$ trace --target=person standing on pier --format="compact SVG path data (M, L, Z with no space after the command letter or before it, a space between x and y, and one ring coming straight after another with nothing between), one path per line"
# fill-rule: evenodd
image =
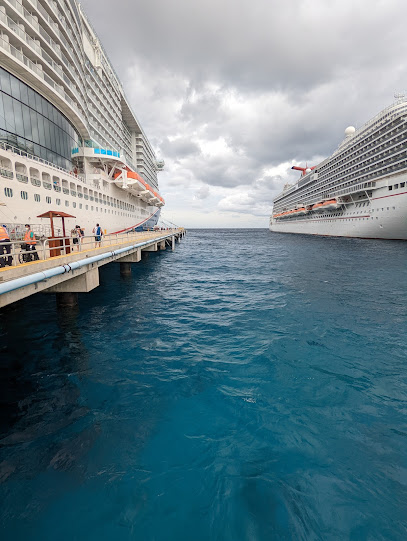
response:
M26 244L25 248L27 252L34 252L31 254L32 253L27 254L28 258L27 256L28 261L31 261L33 256L33 260L35 261L39 260L39 257L35 247L37 242L36 239L35 234L31 229L29 224L25 224L25 228L26 230L24 240Z
M95 236L95 248L100 247L101 247L101 238L103 234L103 233L102 229L98 223L97 222L95 229L94 227L93 232Z
M5 225L3 224L0 228L0 255L3 255L4 253L11 254L11 245L9 244L10 240L9 234ZM12 256L8 254L8 257L0 257L0 268L4 267L7 265L12 266Z
M83 240L84 236L84 229L78 225L77 224L76 229L78 233L79 244L81 244Z

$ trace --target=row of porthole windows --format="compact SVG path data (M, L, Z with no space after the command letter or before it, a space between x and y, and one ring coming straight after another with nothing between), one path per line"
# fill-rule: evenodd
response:
M5 187L4 192L6 197L13 197L13 191L10 187ZM130 217L133 215L130 213L126 213L118 211L112 211L112 213L124 216L128 216ZM25 191L21 191L20 195L23 200L28 200L28 193ZM41 198L40 194L34 194L34 199L36 202L40 202ZM51 204L52 200L51 197L46 196L46 204ZM56 205L61 205L61 199L57 198L55 201ZM77 208L77 202L72 203L73 208ZM65 206L68 207L69 205L69 201L65 200ZM79 203L79 209L82 209L83 207L82 203ZM85 210L89 210L89 205L85 205ZM99 207L95 207L96 213L99 212ZM104 209L106 213L110 213L110 210ZM94 211L94 207L92 205L90 211ZM102 208L100 208L100 212L104 212Z
M76 185L74 190L68 188L68 185L63 185L62 188L66 190L69 190L72 197L77 197L82 198L83 196L91 201L95 201L97 203L116 208L126 211L131 212L136 212L136 206L127 202L107 196L107 198L103 198L101 193L94 191L95 195L98 193L98 197L91 195L87 193L82 193L82 186ZM58 187L61 192L61 187L59 183L54 180L54 189ZM32 181L35 180L39 181L36 177L32 176L31 181L33 185L39 186ZM44 179L43 184L45 188L46 182ZM49 189L51 189L51 184L49 183ZM63 192L68 195L68 192ZM24 176L28 175L23 174Z

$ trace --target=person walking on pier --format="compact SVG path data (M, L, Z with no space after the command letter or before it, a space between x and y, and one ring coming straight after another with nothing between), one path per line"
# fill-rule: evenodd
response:
M103 233L102 229L98 223L97 222L95 229L94 227L93 232L95 236L95 248L100 247L101 247L101 238L103 234Z
M11 245L9 244L10 240L9 234L5 225L4 224L0 226L0 255L3 255L4 253L11 254ZM8 257L0 257L0 269L7 265L12 266L12 256L8 254Z
M35 247L37 242L36 239L35 234L31 229L29 224L25 224L25 228L26 230L24 240L26 243L25 248L27 252L33 252L32 254L30 253L27 254L27 259L28 261L32 261L32 256L34 261L40 260L39 259L39 257Z

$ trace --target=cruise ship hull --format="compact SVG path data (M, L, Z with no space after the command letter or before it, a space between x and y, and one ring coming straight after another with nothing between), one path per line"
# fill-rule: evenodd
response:
M403 188L398 190L399 193L393 193L389 196L388 186L378 190L365 207L356 206L356 202L348 205L340 211L326 212L322 214L317 214L294 218L284 221L271 220L269 229L274 232L344 237L401 240L407 240L407 190Z
M393 105L385 109L373 119L357 130L352 127L346 128L344 140L333 154L318 165L309 169L293 165L293 169L303 171L301 176L294 185L286 184L282 193L275 198L269 228L273 232L361 238L407 240L407 99L403 98Z
M28 223L39 236L62 235L62 221L57 217L51 231L49 218L40 215L64 216L66 236L78 225L90 236L97 222L106 233L151 229L156 225L165 202L159 192L157 174L164 166L163 160L158 160L150 143L127 99L123 88L99 40L77 0L66 2L34 2L28 11L19 1L5 3L0 12L0 222L6 224L10 233L18 236L24 223Z

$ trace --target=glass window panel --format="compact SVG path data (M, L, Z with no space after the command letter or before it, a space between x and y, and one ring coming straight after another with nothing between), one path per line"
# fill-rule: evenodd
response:
M15 120L15 133L19 136L24 136L24 129L22 111L22 105L19 101L15 100L13 100L14 122Z
M50 117L50 111L49 104L44 98L43 101L43 114L48 120Z
M0 92L0 129L5 129L5 117L3 103L3 94L4 93Z
M1 81L1 87L3 91L9 94L11 94L10 74L3 69L2 68L0 73Z
M23 84L25 83L20 82L20 88L21 100L24 104L28 105L28 90L27 85Z
M34 154L37 156L41 157L41 148L38 144L34 144Z
M40 95L36 93L35 94L35 110L38 112L42 114L43 112L42 101L43 101Z
M62 154L61 143L61 131L57 126L55 130L56 135L55 140L55 145L56 151L58 154Z
M46 145L44 123L46 119L41 115L37 114L36 116L37 120L38 134L38 141L40 145L44 146Z
M53 152L56 152L56 141L55 124L52 122L49 123L50 135L50 139L51 137L50 143L50 147L48 148L52 149Z
M36 94L32 89L28 88L27 87L28 97L28 105L32 108L36 110Z
M31 123L30 110L26 105L22 105L23 118L24 130L25 138L31 140L33 139L32 134Z
M51 146L50 129L49 124L49 120L45 118L44 117L43 121L45 141L44 145L48 150Z
M22 137L17 137L17 147L21 149L26 150L26 140Z
M45 147L41 146L40 147L40 157L44 159L45 160L47 160L47 151Z
M53 120L56 125L58 125L60 115L56 108L54 107L52 107L53 113Z
M55 120L57 125L61 128L62 128L62 118L63 118L61 114L55 109L56 113L56 118Z
M38 119L38 114L33 110L31 109L29 110L30 114L31 122L32 138L33 142L37 143L41 142L39 140Z
M11 92L12 96L18 100L21 100L20 88L20 84L19 80L12 76L10 77L11 83Z
M48 117L53 123L53 109L52 105L48 102L47 101Z
M15 128L14 115L12 101L13 101L11 97L5 94L4 93L3 98L5 121L6 127L4 128L8 131L10 131L13 133L15 132Z

